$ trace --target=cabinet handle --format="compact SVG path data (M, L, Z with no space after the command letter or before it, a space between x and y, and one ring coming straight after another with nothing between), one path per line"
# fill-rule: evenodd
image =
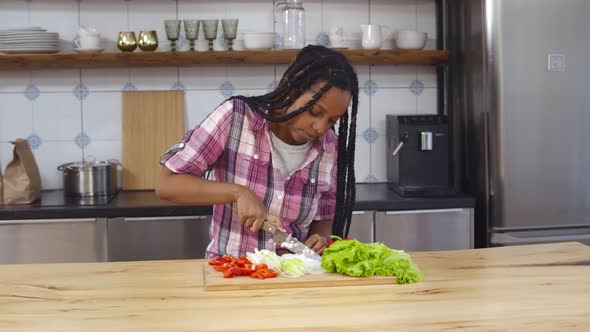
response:
M435 213L445 213L460 212L464 210L460 208L453 208L451 209L439 209L419 210L412 210L392 211L386 211L385 214L388 215L410 214L414 214Z
M33 219L11 220L0 220L0 225L12 225L33 224L44 224L67 223L81 223L96 222L96 218L81 218L77 219Z

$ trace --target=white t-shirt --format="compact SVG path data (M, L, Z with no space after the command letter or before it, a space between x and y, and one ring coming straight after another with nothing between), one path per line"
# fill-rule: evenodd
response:
M274 165L279 168L283 176L289 176L302 165L312 145L311 141L301 145L289 145L281 140L269 129L269 134L272 147L272 160Z

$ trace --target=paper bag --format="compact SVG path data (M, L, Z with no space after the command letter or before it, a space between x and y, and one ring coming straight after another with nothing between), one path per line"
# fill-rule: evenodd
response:
M0 163L0 205L4 204L3 203L3 183L2 170L2 166Z
M33 202L40 198L41 180L39 170L27 140L21 139L9 142L14 144L13 159L7 166L3 177L4 195L4 204L28 204Z

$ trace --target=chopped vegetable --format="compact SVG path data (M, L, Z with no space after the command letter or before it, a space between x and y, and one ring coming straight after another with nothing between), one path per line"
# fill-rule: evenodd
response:
M409 255L403 251L391 249L381 243L362 243L355 239L345 241L339 240L334 242L324 250L321 265L327 272L335 272L346 275L356 277L372 277L373 275L388 276L396 276L398 283L413 283L422 280L423 276L420 270L411 260Z
M268 268L267 264L261 264L253 265L246 256L244 256L237 258L231 255L225 255L221 257L211 259L207 262L217 271L223 273L224 278L232 278L238 276L249 276L262 279L276 277L278 274Z
M261 250L255 249L255 253L245 253L248 260L254 264L260 264L264 263L272 270L276 272L281 272L281 258L275 252L265 249Z
M296 257L286 257L288 258L281 257L282 264L281 267L281 275L287 277L300 277L306 274L307 270L305 263L300 259Z

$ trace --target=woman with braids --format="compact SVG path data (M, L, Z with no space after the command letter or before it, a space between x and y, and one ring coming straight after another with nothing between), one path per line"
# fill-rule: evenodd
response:
M163 167L156 185L157 194L162 198L181 204L200 205L214 205L207 258L229 254L240 256L257 248L275 251L275 244L270 241L271 235L261 230L264 220L270 220L317 252L322 253L331 234L347 235L355 196L354 157L356 122L358 103L358 79L352 67L342 54L321 46L307 46L301 50L284 74L275 90L265 95L250 97L238 96L230 98L217 107L200 125L186 133L182 141L171 148L162 160ZM208 171L211 175L210 180L202 178ZM338 136L332 129L338 122Z

